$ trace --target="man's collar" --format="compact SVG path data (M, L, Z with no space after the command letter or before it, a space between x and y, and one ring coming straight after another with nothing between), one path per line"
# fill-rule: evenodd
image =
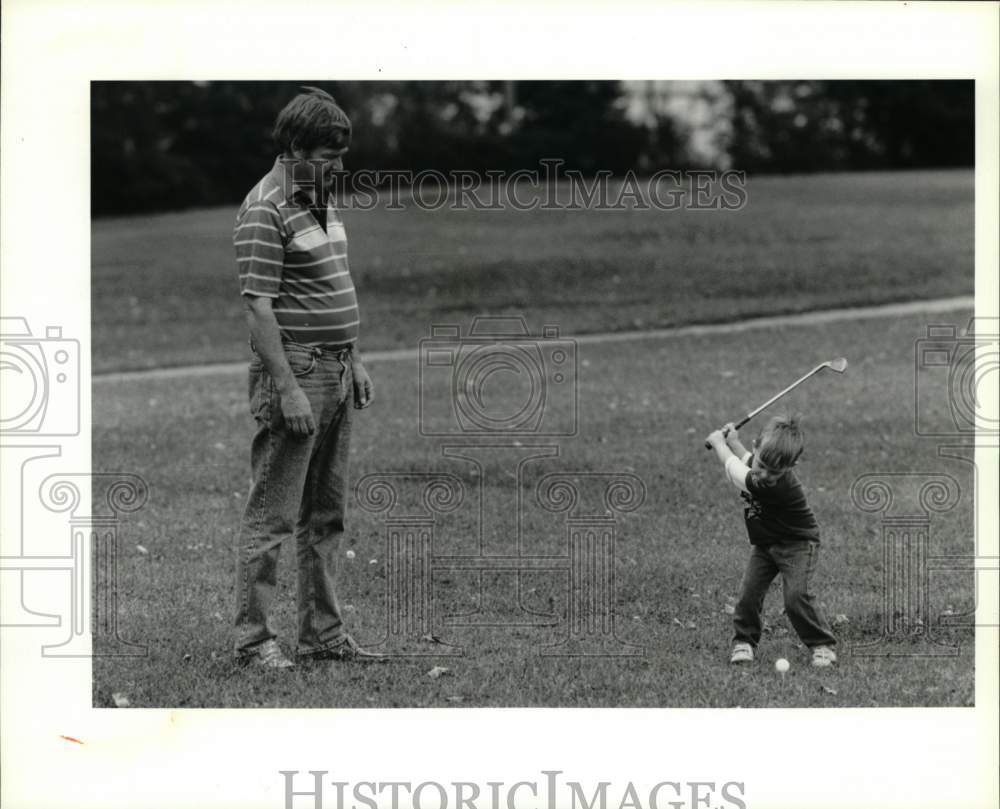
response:
M309 207L315 205L315 188L308 185L301 185L294 181L291 165L292 161L279 155L276 159L270 174L279 187L286 201L300 203Z

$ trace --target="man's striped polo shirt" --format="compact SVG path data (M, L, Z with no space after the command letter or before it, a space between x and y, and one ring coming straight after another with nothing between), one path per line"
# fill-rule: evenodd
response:
M303 191L292 188L285 195L284 168L279 159L274 167L247 195L237 215L234 239L241 294L274 298L273 311L284 339L308 345L352 343L357 339L360 319L355 292L348 266L346 233L338 211L332 204L327 207L326 230L315 220Z

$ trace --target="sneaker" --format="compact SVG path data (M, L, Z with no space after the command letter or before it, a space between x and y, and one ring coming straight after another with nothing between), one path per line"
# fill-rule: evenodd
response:
M837 657L833 649L828 646L822 645L813 648L812 653L812 665L815 667L828 667L836 663Z
M285 669L293 667L294 663L285 656L276 640L270 639L261 643L248 652L238 655L237 662L243 665L252 664L266 668L277 669Z
M312 654L300 655L300 658L308 661L367 662L386 661L386 655L364 649L356 642L352 636L347 635L342 643L332 648L323 650Z
M748 663L753 662L754 658L754 653L753 648L749 643L743 642L739 642L734 644L730 660L731 664Z

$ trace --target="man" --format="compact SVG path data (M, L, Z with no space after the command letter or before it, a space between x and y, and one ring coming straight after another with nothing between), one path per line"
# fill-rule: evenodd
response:
M326 197L334 174L341 171L351 137L351 122L329 94L307 86L278 115L273 136L281 152L270 172L249 192L238 213L234 235L237 267L253 352L249 370L250 409L257 425L251 448L252 484L240 526L236 590L235 650L238 661L282 669L293 666L277 642L269 614L274 595L280 545L289 535L295 535L298 570L298 657L303 660L362 659L381 657L361 649L345 630L335 592L335 570L344 524L352 408L366 409L372 402L373 386L356 347L360 317L348 266L346 235L338 211Z

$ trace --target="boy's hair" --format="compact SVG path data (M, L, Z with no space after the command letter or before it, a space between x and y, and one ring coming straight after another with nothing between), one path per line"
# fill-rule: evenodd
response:
M328 147L338 150L346 150L350 144L352 127L349 118L329 93L314 87L302 86L303 92L293 98L281 111L276 120L273 132L274 141L284 155L291 155L294 147L308 152L321 147Z
M756 453L761 463L773 469L784 469L794 465L804 449L804 434L799 424L800 417L796 415L774 416L762 429L757 440Z

